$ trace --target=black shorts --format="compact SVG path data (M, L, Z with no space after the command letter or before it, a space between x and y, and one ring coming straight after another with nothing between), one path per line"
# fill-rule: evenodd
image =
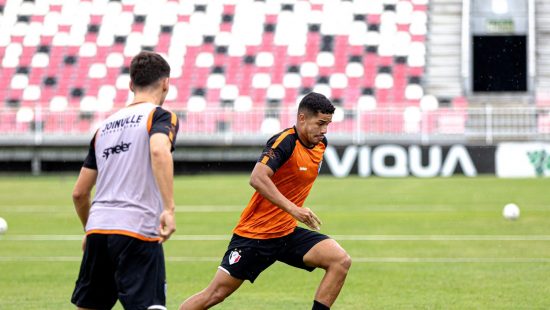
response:
M302 228L296 227L295 231L284 237L269 239L255 239L247 238L234 234L232 238L219 268L237 279L248 280L253 283L260 273L266 269L276 261L280 261L292 266L310 271L314 271L315 267L306 266L303 259L306 253L314 246L321 241L329 238L328 236Z
M79 307L97 309L112 309L118 298L125 309L143 310L148 309L165 309L166 299L166 283L164 257L162 245L157 242L149 242L122 235L114 235L92 234L87 236L86 246L83 257L80 271L72 297L71 302Z

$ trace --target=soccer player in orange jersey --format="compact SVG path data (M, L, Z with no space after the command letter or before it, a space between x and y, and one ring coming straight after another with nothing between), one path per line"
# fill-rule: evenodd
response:
M296 125L277 134L269 140L251 174L250 185L256 190L247 206L242 213L226 252L214 278L207 288L185 300L179 310L196 309L207 309L221 302L239 288L245 280L254 281L260 273L276 261L280 261L294 267L311 271L318 267L325 269L325 274L316 292L312 309L330 309L342 287L351 264L351 258L336 241L318 232L321 222L314 212L303 205L319 172L327 142L325 135L335 109L331 102L323 95L316 93L310 93L303 98L299 105ZM297 227L297 221L303 223L313 230Z

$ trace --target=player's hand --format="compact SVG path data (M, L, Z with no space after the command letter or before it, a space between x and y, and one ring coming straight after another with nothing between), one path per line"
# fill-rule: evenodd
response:
M171 211L165 210L161 213L160 218L159 234L161 239L159 242L162 243L169 239L171 235L175 232L176 228L174 211Z
M317 216L311 209L305 207L299 208L301 207L296 207L292 209L291 215L297 220L303 223L313 230L320 230L320 227L322 223L320 219Z

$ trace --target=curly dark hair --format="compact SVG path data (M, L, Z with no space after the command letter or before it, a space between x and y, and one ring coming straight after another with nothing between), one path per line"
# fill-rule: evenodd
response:
M170 77L170 67L166 60L163 57L156 53L148 51L142 51L132 59L130 66L130 76L131 80L136 87L141 88L151 86L162 78Z
M299 104L298 113L303 112L310 115L317 115L317 113L328 114L334 114L335 108L329 99L325 96L318 93L312 92L303 97Z

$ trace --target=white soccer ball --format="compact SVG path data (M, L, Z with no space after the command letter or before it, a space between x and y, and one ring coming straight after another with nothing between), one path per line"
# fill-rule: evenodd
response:
M519 207L516 204L512 203L508 203L510 204L506 204L503 210L503 217L507 219L508 220L514 220L518 219L520 215L520 211Z
M0 217L0 235L5 234L8 229L8 225L5 219L4 219Z

